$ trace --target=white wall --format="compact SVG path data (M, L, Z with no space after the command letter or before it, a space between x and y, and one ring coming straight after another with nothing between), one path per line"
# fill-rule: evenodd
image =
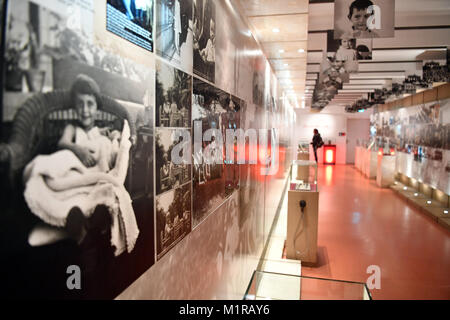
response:
M312 141L313 133L313 129L317 128L323 139L326 145L329 139L337 145L337 164L346 164L346 136L339 137L339 132L347 132L347 117L345 114L341 115L316 113L311 113L305 109L296 109L297 116L297 120L294 140L299 141ZM323 151L323 147L318 152L319 163L322 163ZM312 148L310 148L310 155L312 161L314 159Z
M369 140L370 136L370 119L348 119L347 122L347 164L355 164L355 148L359 142L357 141Z

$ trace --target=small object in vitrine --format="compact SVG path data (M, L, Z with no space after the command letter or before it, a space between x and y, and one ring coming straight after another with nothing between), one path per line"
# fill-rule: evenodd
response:
M310 191L311 189L311 187L309 183L298 183L296 186L296 190L306 191Z

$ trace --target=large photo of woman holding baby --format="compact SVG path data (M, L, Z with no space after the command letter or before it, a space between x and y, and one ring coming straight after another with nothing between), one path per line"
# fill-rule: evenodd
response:
M153 154L154 71L118 56L110 60L112 55L90 43L81 30L67 29L52 33L61 26L66 26L64 13L52 11L52 0L39 5L27 0L16 0L14 6L9 6L6 39L12 40L16 33L13 28L35 34L36 43L30 54L37 53L45 79L40 87L25 86L19 90L3 87L2 126L0 150L0 171L2 187L0 233L0 245L1 273L6 276L3 285L9 297L75 299L112 299L118 295L154 263ZM121 62L119 68L110 68L111 64L103 63L105 56L111 61Z

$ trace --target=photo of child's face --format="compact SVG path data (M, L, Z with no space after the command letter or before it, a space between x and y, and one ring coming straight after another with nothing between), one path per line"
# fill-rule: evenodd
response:
M342 47L347 48L345 49L350 49L350 41L347 39L342 39L341 42Z
M350 21L352 22L353 26L354 29L360 31L364 31L368 29L367 25L367 21L371 14L367 13L367 9L360 9L354 8L353 11Z
M86 94L76 94L76 109L79 119L81 123L84 128L89 128L94 125L95 117L97 110L97 103L96 99L94 95Z

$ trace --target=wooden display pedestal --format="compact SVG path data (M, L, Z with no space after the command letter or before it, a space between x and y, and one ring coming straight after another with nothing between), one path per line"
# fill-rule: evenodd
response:
M309 176L309 166L307 166L297 165L297 174L296 179L299 180L306 182L308 182ZM308 161L310 156L309 152L298 152L297 156L297 160L301 160Z
M319 195L319 191L304 191L288 190L288 212L287 231L286 250L287 258L290 259L301 260L302 264L311 265L315 265L317 262L317 248L318 226L318 215ZM302 214L300 204L301 199L307 203ZM314 184L314 189L316 189Z

